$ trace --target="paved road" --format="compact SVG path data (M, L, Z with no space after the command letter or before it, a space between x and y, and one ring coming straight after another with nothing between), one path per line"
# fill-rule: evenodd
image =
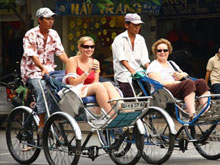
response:
M210 165L220 165L220 160L214 161L207 160L200 156L191 145L188 150L184 153L180 152L182 151L175 150L173 154L169 160L164 164L169 165L177 165L175 164L184 165ZM7 148L5 134L5 132L2 128L0 131L0 165L18 165L18 164L12 157L9 152ZM104 155L97 158L93 163L93 161L87 158L82 158L81 156L80 160L79 165L112 165L113 163L109 157L108 155ZM36 161L35 161L33 165L47 165L47 162L44 156L45 155L42 151L39 157ZM93 145L98 143L95 137L90 141L90 145L92 143ZM141 159L138 164L138 165L142 165L147 163L142 159Z

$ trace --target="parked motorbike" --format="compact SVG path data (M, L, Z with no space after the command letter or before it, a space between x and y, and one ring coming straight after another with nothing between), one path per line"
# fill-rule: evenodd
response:
M35 107L35 101L33 96L33 92L29 88L24 85L21 79L20 74L17 68L13 72L2 77L1 77L0 81L0 85L6 87L6 92L8 101L12 103L14 107L20 106L23 105L30 107L34 109ZM5 79L9 79L10 81L8 82L4 81Z

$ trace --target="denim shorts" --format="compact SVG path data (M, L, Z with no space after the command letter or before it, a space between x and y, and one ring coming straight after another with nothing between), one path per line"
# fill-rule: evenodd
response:
M30 84L33 88L34 90L34 94L36 101L37 110L38 114L41 114L46 112L46 109L43 97L42 91L39 84L39 82L40 80L45 93L47 102L48 102L49 108L50 106L50 100L49 95L46 88L45 83L45 81L43 80L40 79L42 78L35 78L33 79L28 79L28 84Z

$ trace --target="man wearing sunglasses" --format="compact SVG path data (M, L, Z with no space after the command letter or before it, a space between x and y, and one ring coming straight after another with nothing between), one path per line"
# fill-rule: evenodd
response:
M42 133L44 124L44 120L46 112L46 110L42 95L41 89L39 85L39 81L43 75L48 73L54 71L56 66L54 62L54 55L58 56L65 64L68 58L65 52L58 34L52 27L54 23L54 19L55 13L48 8L44 7L37 10L36 15L39 25L27 31L23 39L23 44L24 52L21 61L21 76L24 83L28 83L33 87L36 101L37 109L38 114L40 119L39 128L39 132ZM46 88L43 80L41 80L43 87Z
M131 75L135 74L138 71L142 71L143 69L148 67L150 61L149 59L147 47L145 41L145 39L140 35L139 34L143 22L138 14L134 13L128 13L125 17L125 25L126 31L118 35L114 40L112 44L113 61L114 73L114 78L119 84L120 88L122 91L125 97L130 97L134 96L132 90L130 86L129 81L131 81Z

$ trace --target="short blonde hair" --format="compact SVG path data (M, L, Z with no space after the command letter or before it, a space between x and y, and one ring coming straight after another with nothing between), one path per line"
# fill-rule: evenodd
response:
M94 45L95 43L95 42L93 38L89 36L84 36L80 38L77 43L78 43L78 47L79 47L84 44L84 43L88 41L92 41ZM77 55L80 55L80 53L78 50Z
M171 54L173 50L171 43L166 39L162 38L161 38L155 42L152 46L152 51L154 54L155 56L157 52L157 49L158 45L162 44L166 44L168 48L169 52L169 54Z

